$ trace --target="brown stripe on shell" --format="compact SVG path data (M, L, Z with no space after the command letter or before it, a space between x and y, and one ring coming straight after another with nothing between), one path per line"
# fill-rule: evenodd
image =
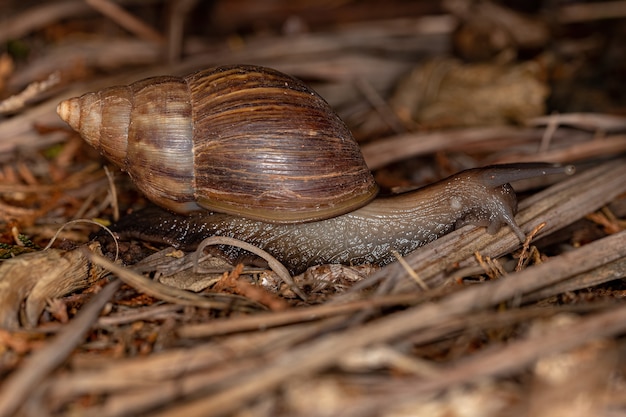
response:
M192 139L191 105L186 84L178 77L156 77L136 82L130 85L133 95L132 122L129 127L129 142L127 156L128 163L127 170L140 190L159 204L173 211L184 212L197 208L194 196L193 145Z
M99 150L100 148L100 131L102 122L101 115L101 102L98 93L88 93L78 98L68 100L73 103L73 112L79 114L78 118L74 120L74 124L70 123L71 126L81 133L87 142Z
M298 80L273 70L248 66L236 66L198 72L186 77L191 93L195 122L195 142L203 144L195 148L196 190L199 204L209 209L280 222L318 219L347 212L371 200L376 193L377 188L348 129L325 101Z
M102 90L97 93L100 103L101 115L102 123L99 132L99 149L102 154L121 168L127 170L127 158L126 158L128 138L128 132L133 98L131 89L127 86L117 86Z

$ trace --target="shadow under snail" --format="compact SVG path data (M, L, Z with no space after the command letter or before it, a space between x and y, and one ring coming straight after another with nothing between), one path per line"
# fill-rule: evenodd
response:
M168 210L149 210L119 225L124 234L189 248L211 234L234 237L261 248L273 255L295 274L313 265L325 263L357 264L368 263L383 265L395 260L393 250L403 255L465 224L485 225L491 234L506 223L523 242L524 234L515 222L516 196L509 183L522 179L568 171L566 167L540 163L499 165L467 170L418 190L388 197L376 197L378 188L348 128L323 99L299 80L272 69L245 65L232 65L200 71L182 78L169 76L149 78L124 86L117 86L64 101L56 108L60 117L112 162L128 173L136 185L151 201Z

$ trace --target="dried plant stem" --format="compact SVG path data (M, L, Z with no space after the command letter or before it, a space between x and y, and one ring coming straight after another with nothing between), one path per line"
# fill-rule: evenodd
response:
M164 38L155 30L145 23L129 13L117 4L106 0L85 0L89 5L111 19L130 32L133 33L139 37L156 43L164 43Z
M561 148L543 151L537 154L527 154L511 153L503 157L498 159L498 163L517 162L533 162L538 160L549 161L576 161L585 159L589 159L606 155L616 155L626 151L626 135L613 135L609 137L571 145L565 148Z
M10 40L22 38L32 31L40 30L50 24L66 19L87 14L91 8L81 1L67 0L57 2L36 4L24 10L21 14L12 16L0 22L0 42L5 43ZM128 0L119 0L115 3L120 4L132 3Z
M585 288L590 288L608 282L625 278L626 276L626 258L621 258L598 267L584 273L573 276L565 281L549 286L528 294L522 297L521 302L528 303L544 299L556 295Z
M591 131L611 132L612 131L622 131L626 129L626 117L608 114L596 113L567 113L563 114L555 114L533 118L527 121L527 125L534 126L548 125L555 122L559 125L570 125Z
M206 337L253 330L266 329L278 326L317 320L326 317L355 313L367 308L372 308L388 306L409 305L418 302L422 299L414 294L400 294L390 296L378 297L371 299L360 300L339 304L326 304L282 312L274 312L221 320L216 320L209 323L193 324L182 326L177 332L180 337L191 338Z
M590 4L571 4L560 8L560 12L558 15L559 21L563 23L584 22L596 20L613 19L626 17L626 1L606 1Z
M60 81L59 73L51 73L46 80L33 82L26 87L23 91L10 97L0 101L0 114L7 113L16 112L21 109L26 105L27 101L48 90L57 85Z
M497 127L475 128L470 128L428 133L410 133L384 138L362 146L361 150L368 166L372 170L380 168L394 161L405 159L412 156L428 154L451 148L454 143L455 149L459 150L459 145L468 146L474 143L496 139L501 140L502 137L532 140L537 140L541 138L541 131L536 129L521 129L498 126Z

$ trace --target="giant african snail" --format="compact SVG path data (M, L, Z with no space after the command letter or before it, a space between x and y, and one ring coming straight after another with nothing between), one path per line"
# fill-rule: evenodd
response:
M212 234L231 236L258 246L274 255L294 273L318 263L387 263L393 260L392 250L405 254L466 223L486 226L493 233L503 224L508 224L522 240L524 235L515 222L516 196L508 182L541 175L564 172L565 168L546 164L522 164L495 166L468 170L416 191L390 197L374 199L378 189L349 130L323 99L298 80L272 69L243 65L207 69L181 78L168 76L150 78L125 86L113 87L62 102L57 109L59 115L89 143L131 176L138 188L153 202L169 210L187 215L155 214L128 225L129 232L173 244L188 246Z

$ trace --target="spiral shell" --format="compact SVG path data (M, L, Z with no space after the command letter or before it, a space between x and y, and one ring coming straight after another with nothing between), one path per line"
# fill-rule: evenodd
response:
M349 212L369 202L377 194L377 187L348 128L322 98L298 80L272 69L254 66L236 65L203 70L182 78L167 76L150 78L127 85L113 87L64 101L56 108L59 116L107 158L129 174L139 189L153 202L172 211L185 214L203 209L239 215L264 221L284 223L318 220Z

